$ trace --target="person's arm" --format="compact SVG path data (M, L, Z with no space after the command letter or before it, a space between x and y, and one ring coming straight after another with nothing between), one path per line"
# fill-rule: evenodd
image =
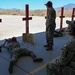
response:
M71 53L70 53L68 57L62 57L56 61L58 61L58 63L56 64L63 66L68 64L71 60L73 56L74 52L73 52Z
M63 47L62 50L63 50L60 58L56 60L58 61L57 64L59 65L63 65L61 66L66 65L71 61L72 57L73 59L74 52L70 50L69 46L70 47L72 43L71 41L70 43Z

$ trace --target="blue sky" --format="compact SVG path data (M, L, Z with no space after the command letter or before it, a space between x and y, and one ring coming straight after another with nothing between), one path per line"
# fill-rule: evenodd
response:
M49 0L0 0L0 8L10 9L15 8L21 9L25 9L25 5L28 4L29 4L29 8L30 10L41 9L46 9L45 5L43 5L49 1ZM62 6L70 3L74 3L75 5L75 0L50 0L51 1L53 2L53 6L54 8Z

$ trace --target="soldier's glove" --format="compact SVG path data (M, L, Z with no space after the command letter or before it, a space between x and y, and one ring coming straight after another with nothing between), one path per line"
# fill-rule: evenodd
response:
M7 42L10 40L6 39L4 40Z
M6 42L10 42L12 40L10 39L5 39Z

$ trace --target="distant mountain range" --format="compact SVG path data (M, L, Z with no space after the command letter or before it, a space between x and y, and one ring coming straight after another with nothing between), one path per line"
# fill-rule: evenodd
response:
M61 8L62 7L64 7L65 10L73 10L71 9L75 8L75 4L71 3L60 7L54 8L57 10ZM10 9L0 8L0 10L23 10L21 9L14 8Z
M55 8L56 10L62 8L60 7L64 7L65 10L73 10L71 9L75 8L75 4L71 3L57 8Z
M4 10L4 8L0 8L0 10Z
M10 9L0 8L0 10L20 10L22 9L14 8Z

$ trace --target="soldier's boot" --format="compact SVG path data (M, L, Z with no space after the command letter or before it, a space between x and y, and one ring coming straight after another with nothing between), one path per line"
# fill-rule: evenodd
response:
M50 44L46 44L45 46L44 44L44 47L48 47L49 45Z
M15 62L11 61L9 67L9 73L12 73L13 71L13 67L14 63Z
M47 47L46 50L48 51L53 50L53 49L52 45L51 47Z
M41 58L34 58L33 61L36 62L42 62L44 60Z
M35 54L32 52L31 51L31 56L34 62L42 62L44 60L41 58L37 58Z

